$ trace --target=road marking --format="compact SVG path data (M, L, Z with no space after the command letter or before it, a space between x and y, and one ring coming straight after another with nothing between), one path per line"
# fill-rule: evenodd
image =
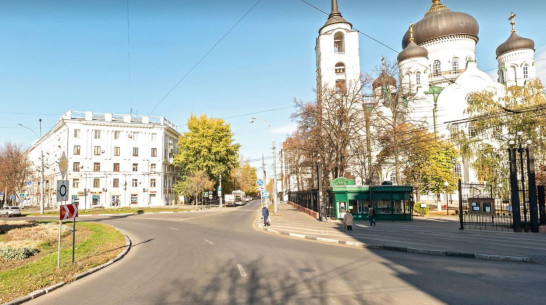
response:
M238 264L237 265L237 266L239 270L241 277L246 277L247 275L242 265Z
M212 245L214 245L214 243L206 239L204 241Z
M180 229L170 227L169 229L175 230L179 230Z

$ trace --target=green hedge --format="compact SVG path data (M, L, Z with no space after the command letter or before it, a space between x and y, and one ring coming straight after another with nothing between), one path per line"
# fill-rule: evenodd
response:
M424 216L425 216L429 213L429 209L428 204L426 207L422 208L420 203L416 203L415 205L414 203L414 213Z

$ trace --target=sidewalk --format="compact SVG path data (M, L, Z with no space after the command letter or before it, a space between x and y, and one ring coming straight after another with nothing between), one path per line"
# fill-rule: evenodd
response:
M378 222L375 227L370 227L368 221L355 221L352 232L347 232L342 222L338 220L319 221L286 203L279 203L277 215L271 214L271 226L264 227L260 212L257 225L262 230L277 234L287 235L293 237L362 248L379 249L433 255L452 256L481 259L541 263L546 263L546 234L530 233L519 233L498 231L459 230L459 223L457 217L433 218L414 217L414 221Z

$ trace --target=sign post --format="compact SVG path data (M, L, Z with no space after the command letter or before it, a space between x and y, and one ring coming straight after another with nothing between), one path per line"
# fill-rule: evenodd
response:
M60 205L59 231L58 250L58 262L57 266L59 269L60 265L61 240L62 221L72 218L73 222L73 233L72 256L72 263L76 262L75 261L75 229L76 217L78 217L78 203L73 203L75 204Z

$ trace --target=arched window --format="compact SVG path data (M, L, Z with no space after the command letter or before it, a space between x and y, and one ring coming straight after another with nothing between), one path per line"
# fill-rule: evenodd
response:
M498 72L499 78L499 82L502 84L506 83L505 82L504 75L504 71L501 69L500 68Z
M335 66L335 73L338 74L344 74L345 72L345 67L344 63L340 62L338 62Z
M433 76L440 76L441 74L441 62L439 60L435 60L433 64Z
M334 53L336 53L340 54L344 53L344 36L342 32L337 32L334 36Z
M454 74L458 73L459 69L459 58L457 57L453 57L452 62L452 73Z
M454 174L456 178L461 178L462 176L462 168L460 163L456 163L454 167Z
M529 77L528 71L528 67L529 66L525 65L523 67L523 75L524 79L528 79Z
M512 66L512 71L515 83L516 81L517 83L517 70L515 66Z
M416 72L416 83L417 85L421 85L421 72L417 71L419 72Z

